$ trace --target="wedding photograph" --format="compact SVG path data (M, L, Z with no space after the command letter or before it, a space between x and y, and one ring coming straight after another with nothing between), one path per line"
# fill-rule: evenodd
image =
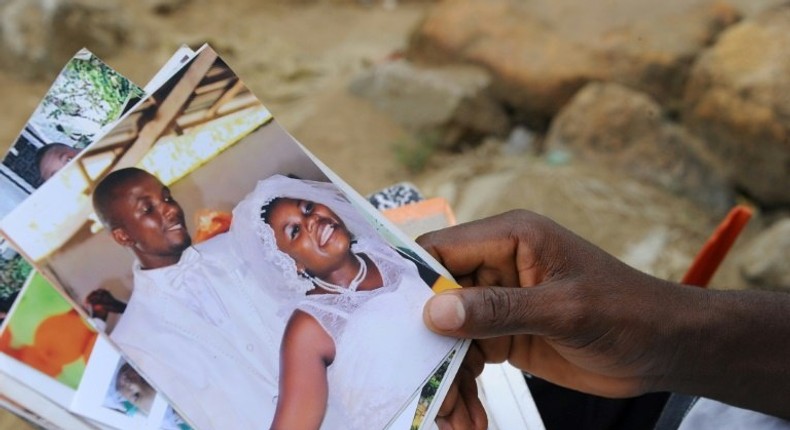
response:
M34 271L29 277L8 317L0 327L0 367L18 378L24 378L27 383L47 396L52 402L62 405L68 405L84 379L84 374L98 336L96 331L75 309L70 302L43 277Z
M57 176L1 222L2 233L47 276L64 289L154 387L196 428L333 428L342 422L346 428L385 428L395 421L413 422L421 389L448 358L467 343L432 333L421 323L422 305L433 295L432 285L451 283L416 257L415 246L392 232L382 237L387 224L367 202L346 185L328 180L333 174L276 123L268 112L212 49L205 47L186 65ZM58 212L38 210L56 198L69 205ZM442 380L451 381L456 365L442 371ZM299 393L315 393L309 399Z

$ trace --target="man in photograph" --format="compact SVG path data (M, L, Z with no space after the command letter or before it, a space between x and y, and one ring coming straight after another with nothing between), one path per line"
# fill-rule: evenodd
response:
M278 285L278 276L274 267L265 280L255 275L235 254L224 233L195 246L187 229L183 211L166 186L151 174L136 168L126 168L111 173L98 184L93 195L93 204L97 214L115 242L129 249L136 258L133 268L134 288L126 309L111 336L131 362L198 428L262 428L271 423L278 391L277 382L280 340L284 326L262 284Z
M39 173L39 183L43 183L47 181L66 165L70 161L79 154L80 150L66 144L56 142L40 147L36 153L36 163Z

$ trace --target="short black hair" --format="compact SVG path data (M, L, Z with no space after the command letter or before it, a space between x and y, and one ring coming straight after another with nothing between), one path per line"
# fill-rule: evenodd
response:
M41 164L46 155L53 150L58 148L71 149L75 149L74 147L63 143L57 142L52 142L54 143L47 144L37 149L35 155L35 166L38 172L39 179L41 176Z
M109 174L99 182L93 192L92 199L93 208L100 221L106 228L111 229L117 227L117 222L111 209L113 203L118 197L117 192L120 187L142 176L153 176L147 171L134 167L130 167L117 170Z
M263 222L270 225L270 219L271 213L275 206L285 199L282 197L276 197L261 207L260 213L260 217Z

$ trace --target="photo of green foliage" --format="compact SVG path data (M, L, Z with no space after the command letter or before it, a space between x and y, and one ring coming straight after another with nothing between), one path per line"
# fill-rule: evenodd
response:
M40 105L41 119L48 124L55 124L55 131L65 136L67 139L52 139L77 147L83 147L92 142L98 129L119 118L130 102L140 98L144 95L144 91L87 51L80 51L65 67ZM93 127L85 127L86 123L91 123ZM94 129L88 133L86 129Z
M10 308L26 280L32 271L32 266L20 256L16 256L8 260L0 258L0 323L3 319Z
M423 387L420 394L420 398L415 416L411 426L411 430L418 430L424 418L428 408L433 401L444 377L455 354L453 351L445 360L434 373L428 381Z

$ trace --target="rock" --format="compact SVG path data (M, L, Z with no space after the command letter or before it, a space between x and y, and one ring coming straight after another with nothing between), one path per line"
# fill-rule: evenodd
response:
M254 56L238 51L238 46L245 46L246 42L239 45L232 35L210 39L208 43L224 56L233 59L234 69L239 76L253 76L248 85L255 95L268 105L276 103L288 103L314 94L323 76L332 73L327 68L326 62L315 56L307 55L300 52L300 47L290 43L282 37L274 36L267 38L256 43L258 51ZM206 40L201 40L195 39L190 46L198 46Z
M502 146L502 153L508 155L517 155L535 152L535 135L525 127L521 126L516 126L510 133L507 139Z
M740 188L765 207L790 206L790 107L790 32L790 3L740 23L722 34L717 44L703 54L695 65L686 88L683 121L689 129L702 138L710 149L722 160L725 170Z
M740 256L740 267L742 276L751 283L761 287L786 289L790 292L790 218L785 218L764 231L750 242Z
M490 135L505 136L509 127L509 120L502 108L489 94L490 78L485 70L472 66L451 66L428 68L417 67L404 59L378 65L364 72L352 81L350 88L351 92L370 101L404 127L415 133L439 132L441 146L449 148L465 143L477 143L483 136Z
M670 242L668 232L666 226L658 226L650 231L641 239L634 243L629 244L622 256L619 257L622 261L630 266L642 271L649 273L655 272L655 266L661 256L667 253L667 246Z
M743 13L745 18L750 18L767 10L782 4L786 4L787 0L730 0L730 3L737 7Z
M118 0L8 0L0 4L0 20L2 24L0 38L0 64L3 68L31 77L36 77L59 70L79 49L85 47L99 56L108 57L117 51L126 41L128 33L128 26Z
M649 3L650 14L645 12L646 4L641 2L580 2L568 0L526 2L517 0L446 0L437 6L413 35L408 56L414 60L435 63L464 62L482 65L493 73L498 96L521 115L515 119L536 128L545 127L552 116L586 83L595 80L620 82L649 93L664 104L674 106L680 98L690 64L701 49L712 42L721 30L736 21L740 15L736 9L724 3L711 3L707 1L674 1Z
M733 205L733 194L723 177L717 171L717 167L700 142L678 125L664 118L661 107L648 95L617 84L592 83L583 88L556 117L547 135L545 144L547 149L569 149L583 157L617 168L690 199L721 215Z
M636 180L616 169L605 169L581 159L568 166L552 166L533 156L513 156L500 154L493 156L483 157L476 150L453 155L443 168L428 169L415 183L426 196L441 196L448 199L459 223L503 213L512 209L527 209L545 215L616 256L621 256L660 277L667 279L680 279L700 247L705 241L718 219L709 219L709 213L691 202L645 182Z
M552 166L562 166L570 164L573 159L572 154L568 151L564 149L552 148L547 151L544 155L544 160L547 165Z

